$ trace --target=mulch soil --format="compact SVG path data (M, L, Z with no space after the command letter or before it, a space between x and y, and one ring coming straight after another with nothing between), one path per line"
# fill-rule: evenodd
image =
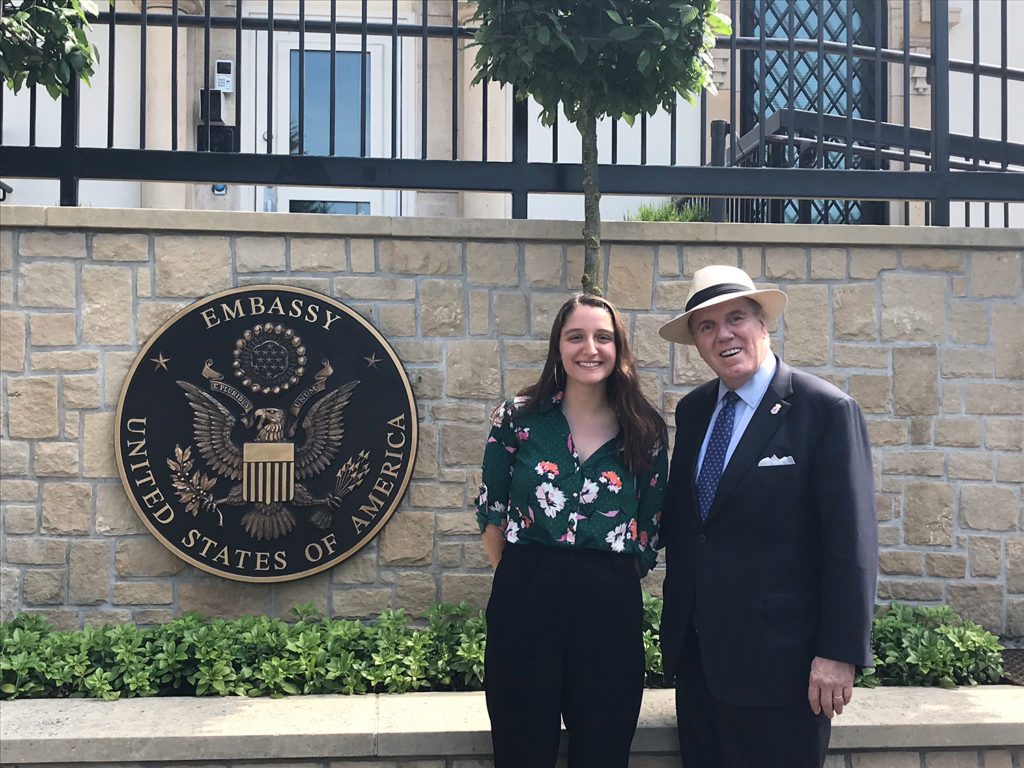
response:
M1004 649L1002 652L1004 671L1004 680L1013 684L1024 686L1024 648L1016 649Z

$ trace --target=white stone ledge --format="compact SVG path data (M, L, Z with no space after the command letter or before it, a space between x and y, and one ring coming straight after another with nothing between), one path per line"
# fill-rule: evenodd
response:
M13 206L4 204L0 210L3 227L45 227L53 229L155 231L168 232L320 235L340 237L425 238L581 242L581 221L562 221L354 216L331 216L314 214L219 211ZM602 222L603 243L641 243L828 246L837 247L946 247L1024 249L1024 233L1020 229L923 227L873 225L855 226L833 225L630 222Z
M0 703L0 763L74 763L132 761L159 761L340 758L404 758L490 755L489 728L483 693L431 693L423 694L352 696L298 696L279 699L208 698L148 698L109 702L81 699L26 700ZM916 688L857 689L852 706L833 723L832 751L1021 747L1024 742L1024 688L1009 685L954 689ZM647 690L633 748L634 753L657 756L677 753L672 690Z

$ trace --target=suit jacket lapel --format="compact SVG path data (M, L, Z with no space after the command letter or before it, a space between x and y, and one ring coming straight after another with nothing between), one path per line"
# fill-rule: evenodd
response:
M709 520L714 516L743 477L754 468L763 448L781 425L790 407L788 398L792 395L791 368L777 357L777 368L769 386L757 407L724 471L708 514Z

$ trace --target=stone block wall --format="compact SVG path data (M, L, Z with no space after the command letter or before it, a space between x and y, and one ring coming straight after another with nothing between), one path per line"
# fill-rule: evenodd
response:
M475 492L489 409L534 379L543 363L552 315L579 282L583 254L576 222L361 218L279 214L0 207L0 390L2 527L0 531L0 608L4 619L21 610L44 612L61 628L116 621L161 622L190 609L221 617L255 613L288 616L292 605L309 602L333 616L366 617L395 606L417 615L435 599L485 605L491 572L469 504ZM605 294L623 310L647 395L671 419L676 400L710 375L693 350L661 341L656 328L682 308L693 271L710 263L731 263L790 294L789 310L773 330L773 345L789 362L821 375L851 393L865 410L874 447L881 551L879 601L945 602L1003 636L1024 637L1024 269L1021 231L886 227L605 223L604 227ZM268 282L295 285L337 297L371 321L390 340L413 382L420 416L420 447L413 481L401 506L378 538L342 565L303 580L269 585L228 581L197 570L163 548L139 521L121 488L114 462L112 430L122 380L144 341L175 312L202 296L237 285ZM646 588L659 592L660 571L653 572Z

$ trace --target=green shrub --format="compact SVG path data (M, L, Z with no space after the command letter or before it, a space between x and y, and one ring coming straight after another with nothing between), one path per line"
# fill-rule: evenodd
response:
M90 697L110 699L158 695L230 695L279 697L285 695L482 689L486 623L481 613L474 616L469 604L451 605L436 603L427 611L425 628L411 628L404 611L384 611L373 624L320 618L309 604L294 608L295 624L265 617L203 621L199 614L189 613L167 624L144 629L128 624L66 632L54 631L42 616L23 614L0 626L0 694L3 698Z
M320 617L310 604L295 607L295 624L265 617L205 621L191 612L169 623L144 629L128 624L66 632L54 631L42 616L23 614L0 626L0 698L89 697L111 699L159 695L199 695L281 696L303 694L346 694L481 690L483 686L486 631L485 617L464 602L458 605L434 603L424 616L425 626L412 627L403 610L385 611L371 624ZM865 670L856 684L871 687L882 685L955 685L999 682L1003 672L998 639L974 623L963 620L947 606L917 608L895 604L878 610L874 623L875 668ZM649 686L662 685L662 656L659 642L662 600L643 593L646 681Z
M893 602L890 606L878 606L873 624L874 668L866 670L857 683L866 687L885 685L954 687L958 685L976 685L982 683L998 683L1003 674L1001 647L996 637L974 622L962 619L950 606L911 607Z
M705 222L710 220L709 212L704 206L697 204L687 204L679 205L676 200L669 200L659 205L641 204L635 213L625 215L626 220L635 221L670 222Z

